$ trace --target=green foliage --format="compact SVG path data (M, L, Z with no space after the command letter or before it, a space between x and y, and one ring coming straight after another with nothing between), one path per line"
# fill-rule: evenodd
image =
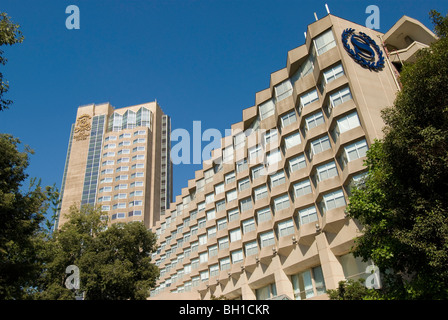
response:
M371 258L385 275L384 297L406 299L448 299L448 196L448 39L446 38L448 19L433 11L431 15L436 26L436 32L442 37L427 49L421 51L416 62L405 66L401 74L402 90L397 96L393 107L384 109L382 115L385 122L384 137L382 141L376 141L368 152L366 164L369 170L364 185L354 190L347 209L349 216L360 221L364 228L364 234L356 240L354 254L366 260Z
M12 45L23 42L24 37L19 29L21 27L18 25L13 23L10 18L6 13L0 12L0 47L4 45ZM3 99L3 95L9 90L9 86L8 82L4 82L3 75L0 71L0 111L7 109L12 102L11 100ZM5 66L7 59L3 55L3 50L0 50L0 64Z
M327 293L331 301L332 300L380 300L382 299L378 291L374 289L370 289L366 287L364 283L366 281L362 278L355 280L351 279L344 281L339 281L337 289L327 290Z
M27 146L23 152L19 151L20 140L6 134L0 134L0 243L0 299L19 299L25 297L27 288L32 287L40 271L41 261L38 256L40 225L45 218L45 214L51 204L59 197L54 187L41 187L40 183L34 179L30 179L30 185L27 191L21 191L22 185L28 177L25 171L29 163L29 155L33 153Z
M106 222L101 220L101 211L87 206L82 206L80 210L73 206L67 220L59 230L55 231L51 240L45 245L44 258L47 262L46 269L41 278L40 292L36 296L40 299L74 299L75 295L83 292L85 299L98 300L145 299L149 296L149 289L153 287L160 271L151 261L151 254L156 248L156 238L154 234L146 229L142 223L136 222L125 224L114 224L107 227ZM70 265L76 265L80 271L81 286L79 292L71 291L65 288L66 267Z

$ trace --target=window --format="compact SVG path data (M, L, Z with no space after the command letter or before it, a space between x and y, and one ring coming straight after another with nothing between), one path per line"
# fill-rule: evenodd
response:
M257 241L255 240L250 242L249 242L244 245L245 253L246 257L257 254L258 252L258 248Z
M289 172L292 173L306 167L306 162L305 157L303 154L289 160Z
M252 207L252 201L250 197L245 198L240 201L240 206L241 212L243 212L251 209Z
M294 133L285 137L284 142L285 140L285 148L286 150L300 144L301 141L300 134L301 133L297 132L295 133Z
M238 209L234 209L229 211L228 212L228 219L229 223L231 221L237 220L239 216L239 212Z
M243 259L243 252L240 248L240 250L236 250L231 252L231 255L232 263L234 263L234 264L242 261Z
M223 150L223 161L225 164L229 164L233 163L233 154L234 150L233 149L233 145L230 145L230 146L224 149Z
M328 135L324 136L311 142L311 155L314 155L322 152L331 148L331 147Z
M238 182L238 189L240 192L250 187L250 181L249 177L243 179L239 181Z
M281 117L281 122L282 128L286 127L291 124L297 121L297 117L295 111L293 111L291 112L286 114Z
M340 134L350 130L361 125L356 111L354 112L343 116L337 120L337 126L336 126L334 131L337 137Z
M275 106L273 100L271 99L259 105L259 111L261 120L263 120L274 114L275 108Z
M288 220L280 222L278 224L277 228L278 232L278 236L281 237L289 235L294 233L295 231L294 227L294 223L292 219L288 219Z
M229 239L227 236L219 239L218 240L218 245L220 250L225 249L229 247Z
M267 208L263 208L257 211L257 217L258 223L260 223L266 221L271 220L272 216L271 212L270 207L265 207Z
M223 258L219 260L220 270L226 270L230 269L230 258L228 257L224 257L226 258Z
M265 185L254 189L254 201L257 201L262 199L268 196L267 186Z
M278 134L277 129L272 129L274 130L270 130L264 134L264 143L265 145L273 142L277 140L278 138Z
M323 181L337 175L337 171L335 162L333 161L328 163L327 163L316 168L317 174L317 181Z
M235 172L233 171L225 175L225 183L228 184L229 184L235 181L236 177L235 179Z
M271 188L273 188L282 184L285 183L285 175L283 170L280 170L280 171L270 176Z
M299 210L298 214L298 218L300 222L299 225L302 225L313 222L318 220L317 213L317 211L314 205L309 207Z
M201 235L198 237L199 245L205 245L207 242L207 236L205 235Z
M201 271L200 274L200 278L202 282L208 281L209 277L209 270L204 270L206 271Z
M217 226L218 230L223 230L227 228L227 220L226 218L222 218L222 219L217 220Z
M331 192L323 196L323 207L324 211L329 210L340 207L346 205L345 199L342 190L337 190L333 192Z
M344 148L343 159L345 164L346 163L352 161L365 156L368 148L367 143L365 139L358 141L345 147Z
M211 194L207 194L205 197L205 203L208 204L213 202L214 200L214 193L209 193Z
M313 90L305 94L300 97L300 103L301 107L304 107L313 102L318 100L318 93L316 89Z
M227 192L226 195L227 202L229 202L233 201L237 199L237 193L236 189L234 189L232 190Z
M266 158L266 162L267 166L269 166L278 162L281 161L282 157L281 153L279 149L276 149L267 154Z
M197 208L199 212L205 210L205 201L198 203Z
M308 179L306 179L302 181L295 184L294 183L294 187L295 197L297 198L305 195L311 193L311 187L310 180Z
M291 276L294 292L294 298L297 300L307 299L318 295L324 294L326 290L322 270L320 265L311 269L301 273Z
M255 221L252 217L251 219L245 220L242 222L243 234L245 234L249 232L254 231L256 229L255 225Z
M332 67L323 72L324 79L327 84L341 76L344 75L344 71L341 63L337 65Z
M306 129L309 130L322 124L326 121L324 121L323 113L320 111L310 116L305 119L306 125Z
M201 180L197 180L196 185L196 192L202 192L204 188L205 182L205 180L203 179L199 179Z
M212 245L214 246L210 246L208 249L208 253L210 258L211 257L216 256L218 253L218 246L216 245Z
M328 30L320 35L314 39L315 50L316 50L318 56L324 53L337 45L336 44L332 31L329 28Z
M289 203L289 198L287 194L283 195L274 199L274 207L276 211L279 211L288 208L290 204Z
M234 147L235 150L240 148L243 147L244 147L245 143L246 136L244 132L238 134L233 137Z
M204 172L205 185L206 184L207 184L211 182L212 182L214 173L214 169L210 169Z
M258 145L253 147L248 150L249 158L250 163L257 163L261 161L262 160L263 152L261 145Z
M206 212L207 221L209 221L215 219L215 210L213 209L214 210L210 210Z
M233 242L241 240L241 232L240 228L235 228L237 229L230 230L229 234L230 236L230 242Z
M352 99L352 96L349 87L346 87L330 95L330 105L331 107L335 107L340 104L347 101Z
M286 98L291 95L293 90L292 85L290 80L289 79L287 80L282 82L274 87L276 99L277 102L282 100Z
M238 161L236 164L236 168L238 173L243 171L247 169L248 167L247 163L247 159L245 159Z
M269 231L260 234L260 247L262 248L273 245L275 244L275 240L274 233L273 231Z
M221 200L217 202L216 203L216 211L219 211L217 212L225 210L225 200Z
M262 165L260 165L251 169L252 173L252 179L254 180L262 176L263 175L265 175L264 166Z
M215 186L215 194L217 195L223 192L224 192L224 183L222 183Z
M198 220L198 228L204 228L206 224L206 218L202 218Z

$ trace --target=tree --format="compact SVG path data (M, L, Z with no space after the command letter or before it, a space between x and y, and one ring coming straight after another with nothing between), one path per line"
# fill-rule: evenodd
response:
M338 284L338 288L336 289L327 290L327 293L331 301L332 300L374 300L381 299L379 292L376 290L367 288L364 283L365 282L363 278L361 278L356 281L351 279L344 281L340 281Z
M359 221L363 226L363 235L356 240L353 254L366 260L372 259L384 275L383 280L384 287L382 291L384 297L404 299L448 299L448 200L448 38L448 18L432 10L430 14L439 39L428 48L421 50L415 63L404 66L401 76L402 90L397 96L393 107L384 109L382 114L385 124L383 139L374 143L368 152L366 163L368 173L363 184L354 190L347 209L349 216Z
M46 244L43 253L43 259L48 261L40 280L40 291L36 296L40 299L74 299L76 294L83 294L85 299L98 300L145 299L149 296L149 289L153 287L160 271L151 261L151 253L156 250L156 236L139 222L124 224L117 223L107 226L107 222L101 219L102 214L100 210L87 206L83 206L79 209L73 205L68 216L68 220L60 229L55 231L50 241ZM66 268L71 265L78 266L80 273L80 290L72 291L66 288Z
M27 191L21 191L22 185L28 177L25 171L29 163L29 155L34 152L27 146L23 152L19 151L20 140L6 134L0 134L0 243L0 299L19 299L25 297L27 288L32 287L40 271L41 260L39 259L37 238L40 231L40 224L45 218L45 214L51 204L58 196L54 187L41 187L40 183L34 179L30 179L30 185Z
M20 26L18 24L14 24L6 13L0 11L0 47L4 45L13 45L17 43L22 43L24 38L20 30L19 31ZM5 99L2 96L9 90L9 86L8 82L4 81L3 75L0 71L0 111L7 109L12 102L11 100ZM4 54L3 50L0 50L0 64L5 66L7 59L2 55Z

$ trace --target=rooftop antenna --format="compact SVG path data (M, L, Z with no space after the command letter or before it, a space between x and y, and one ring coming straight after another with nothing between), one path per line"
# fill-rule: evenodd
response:
M330 12L329 8L327 4L325 4L325 9L326 7L327 14L330 14Z
M318 21L318 18L316 13L314 11L314 16L316 21Z

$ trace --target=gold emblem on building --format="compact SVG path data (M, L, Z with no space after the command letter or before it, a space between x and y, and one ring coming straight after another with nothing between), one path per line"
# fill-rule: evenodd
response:
M85 140L89 137L91 128L91 116L87 114L83 114L77 119L76 124L74 130L74 138L76 141Z

